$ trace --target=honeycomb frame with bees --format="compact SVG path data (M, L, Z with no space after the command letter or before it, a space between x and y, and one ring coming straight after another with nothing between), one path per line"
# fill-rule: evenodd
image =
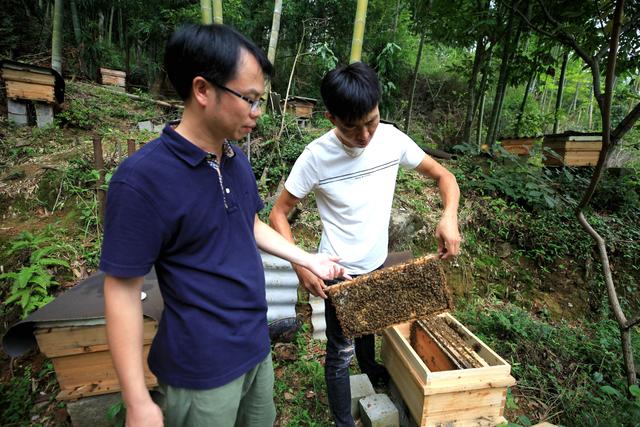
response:
M440 259L435 255L428 255L417 259L357 277L352 280L328 287L325 291L335 307L337 316L345 336L352 338L381 331L390 326L411 320L424 318L436 314L451 310L453 306L451 294L446 282Z

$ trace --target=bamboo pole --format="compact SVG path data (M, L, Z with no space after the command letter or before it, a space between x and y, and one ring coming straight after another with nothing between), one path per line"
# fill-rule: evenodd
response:
M271 63L274 64L276 51L279 35L280 22L282 7L282 0L276 0L274 7L271 32L268 50L268 58Z
M275 62L276 50L279 36L279 32L281 16L282 6L282 0L276 0L274 6L272 25L269 43L268 52L268 59L273 65ZM268 95L271 91L271 83L270 79L267 83L266 92Z
M223 24L222 0L213 0L213 22L217 24Z
M62 26L63 10L63 0L55 0L54 9L52 31L52 56L51 60L52 68L62 75L62 46L63 30Z
M200 0L201 16L201 23L207 25L212 23L212 14L211 1L209 0Z
M363 42L368 0L358 0L357 5L356 15L354 23L354 27L350 58L350 63L361 61L362 49Z

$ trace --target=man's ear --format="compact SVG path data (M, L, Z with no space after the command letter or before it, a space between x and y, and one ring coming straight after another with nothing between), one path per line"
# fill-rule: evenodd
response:
M200 76L196 76L192 82L192 97L197 104L203 107L207 105L213 99L212 95L213 89L206 79Z
M336 120L335 116L333 116L330 112L326 111L325 111L324 116L325 114L325 118L327 118L335 127L336 125Z

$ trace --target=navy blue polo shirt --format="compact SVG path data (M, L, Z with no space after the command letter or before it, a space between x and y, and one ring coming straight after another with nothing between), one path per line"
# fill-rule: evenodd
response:
M236 147L230 147L233 151L223 155L220 165L223 180L207 161L208 154L167 126L160 137L150 142L121 164L111 179L108 194L100 269L109 275L126 278L143 276L155 265L160 288L164 301L164 312L148 358L150 370L163 382L175 387L194 389L206 389L221 386L244 374L264 359L270 352L263 266L254 235L255 214L263 207L252 170L244 154Z

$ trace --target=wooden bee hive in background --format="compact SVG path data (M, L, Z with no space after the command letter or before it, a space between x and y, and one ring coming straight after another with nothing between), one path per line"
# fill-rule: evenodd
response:
M439 259L436 255L429 255L400 265L376 271L370 274L360 276L352 280L332 286L325 290L336 309L336 313L346 337L355 337L380 331L392 325L437 314L452 309L452 300Z

